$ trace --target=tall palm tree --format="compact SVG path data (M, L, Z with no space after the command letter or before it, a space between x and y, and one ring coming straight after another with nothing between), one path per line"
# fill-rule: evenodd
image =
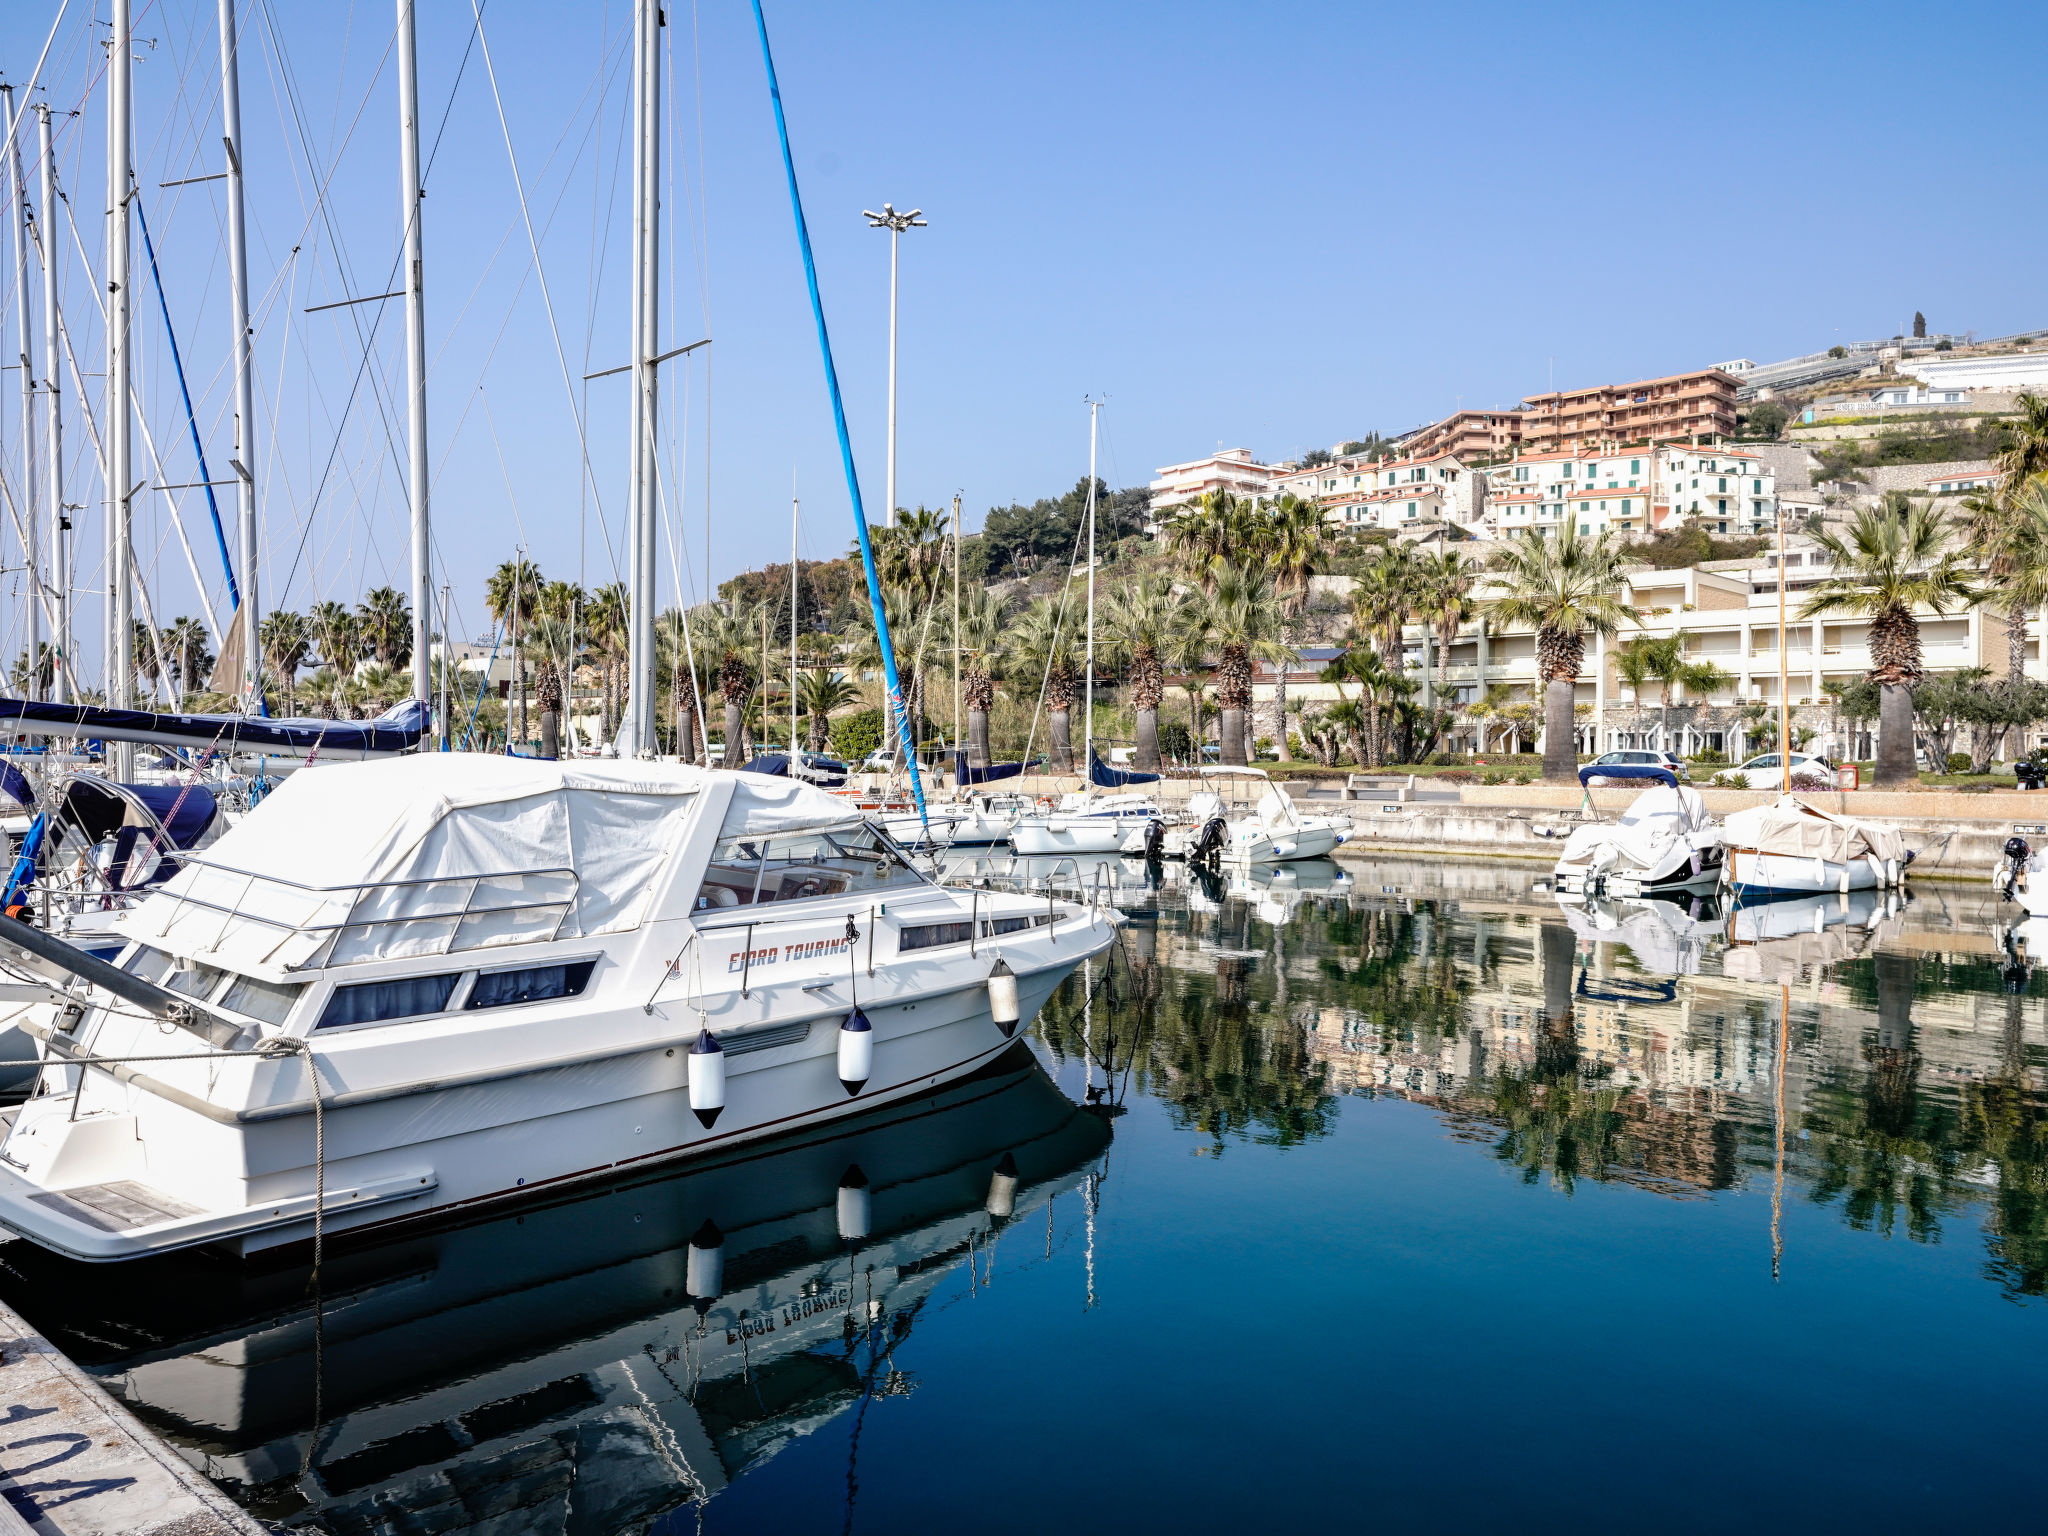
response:
M1341 699L1322 712L1322 721L1329 726L1344 732L1356 764L1361 768L1367 767L1367 753L1363 737L1367 715L1357 700Z
M1221 489L1206 492L1195 502L1173 512L1163 531L1168 549L1207 594L1213 594L1224 570L1262 556L1270 539L1270 521L1264 504Z
M522 554L501 564L486 581L485 602L495 622L506 628L512 651L515 710L508 734L514 733L521 742L528 739L525 666L521 643L522 628L535 615L544 581L538 567Z
M1162 656L1170 647L1182 603L1165 577L1148 573L1111 589L1105 608L1106 630L1128 666L1136 731L1135 768L1148 772L1159 769L1158 713L1165 686Z
M1202 673L1209 656L1209 612L1214 600L1198 589L1183 595L1175 611L1173 624L1161 649L1162 667L1181 674L1181 684L1189 699L1192 760L1197 764L1202 763L1204 745Z
M1352 595L1354 627L1371 636L1388 668L1398 671L1402 666L1402 633L1419 597L1418 564L1406 545L1386 545L1358 579Z
M1437 693L1440 698L1450 692L1449 658L1461 627L1473 617L1475 610L1472 595L1482 571L1481 565L1454 548L1445 547L1421 558L1416 566L1417 609L1424 622L1433 630L1436 639L1438 672Z
M570 614L545 607L532 621L526 637L536 659L535 699L541 715L541 758L556 759L561 755L562 728L566 699L576 662L577 636Z
M1593 536L1579 535L1568 521L1553 537L1534 534L1510 540L1496 555L1493 570L1505 591L1484 605L1489 617L1536 631L1538 673L1544 687L1544 781L1561 784L1576 781L1574 694L1583 663L1586 635L1613 636L1624 622L1638 622L1638 612L1620 599L1624 581L1622 552L1607 529Z
M1801 619L1838 613L1869 615L1870 680L1880 689L1879 738L1874 785L1883 787L1916 782L1911 685L1923 674L1919 627L1913 608L1931 608L1937 615L1978 600L1979 595L1966 578L1947 520L1924 501L1915 501L1901 520L1878 509L1862 509L1845 533L1827 528L1815 538L1834 573L1814 584L1801 608Z
M362 643L382 666L393 670L407 665L411 658L412 616L409 598L400 590L387 585L369 591L357 610L357 624Z
M675 752L683 761L698 762L699 701L702 693L712 690L705 673L705 656L698 644L697 630L711 609L699 608L688 619L677 609L664 610L654 621L658 668L670 701ZM607 723L607 737L617 728L616 716Z
M287 713L296 689L297 675L313 646L312 629L305 616L294 611L278 609L264 616L258 629L265 671L280 683Z
M178 694L171 707L180 708L183 696L196 690L198 677L210 674L212 663L209 634L200 622L189 616L180 616L164 629L162 639L164 653L171 664L171 672L176 681Z
M2024 682L2029 623L2032 613L2048 600L2048 481L2038 475L2024 482L2010 498L2003 492L1966 498L1962 504L1964 541L1984 563L1988 590L2006 618L2009 687L2016 689Z
M1314 578L1321 573L1328 544L1328 529L1320 503L1284 492L1269 513L1263 556L1280 598L1282 611L1282 644L1292 647L1292 626L1306 601ZM1274 705L1275 736L1285 757L1287 738L1287 671L1283 665L1277 672Z
M736 598L723 607L708 605L695 611L690 619L700 665L704 668L707 680L714 681L723 703L725 733L722 767L737 768L746 760L742 753L745 707L755 686L759 644L757 616L753 609Z
M808 750L822 753L828 739L831 714L861 700L860 690L842 672L828 669L812 669L802 673L798 689L799 705L808 722L806 734Z
M331 717L342 702L342 694L361 657L361 638L357 619L347 606L337 601L328 600L315 605L308 618L313 645L317 648L323 671L332 675L325 690L327 711Z
M920 506L915 509L900 511L893 526L871 530L879 575L884 582L925 596L935 593L946 571L946 562L950 549L950 515Z
M2019 416L2008 424L2009 444L1993 460L2002 474L1997 496L2010 505L2017 499L2024 486L2048 473L2048 399L2031 392L2018 394L2014 403Z
M1264 660L1286 663L1294 654L1281 638L1282 622L1280 604L1272 586L1262 572L1226 568L1218 574L1215 591L1205 613L1207 637L1217 657L1215 672L1219 717L1219 760L1225 764L1245 764L1248 760L1246 723L1252 697L1255 661Z
M1000 670L1007 643L1008 604L1001 594L987 588L962 591L959 643L961 654L961 690L968 723L968 760L971 767L986 767L990 761L989 712L995 699L995 676Z
M620 685L630 648L629 619L630 606L625 583L616 582L597 587L588 595L581 619L590 650L596 658L602 675L601 734L609 740L623 712L623 689ZM677 626L681 621L681 614L671 609L660 617Z
M1072 772L1071 711L1081 684L1072 616L1063 613L1057 597L1037 598L1011 622L1008 649L1012 691L1034 705L1041 688L1048 717L1049 765L1055 773Z

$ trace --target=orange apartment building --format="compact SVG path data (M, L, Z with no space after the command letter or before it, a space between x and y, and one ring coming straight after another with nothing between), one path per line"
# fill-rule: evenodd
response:
M1738 380L1717 368L1611 386L1549 392L1525 398L1521 419L1521 446L1528 452L1575 451L1612 443L1659 442L1734 434Z
M1523 442L1522 410L1461 410L1402 439L1398 447L1410 458L1423 460L1452 455L1468 462L1506 458Z

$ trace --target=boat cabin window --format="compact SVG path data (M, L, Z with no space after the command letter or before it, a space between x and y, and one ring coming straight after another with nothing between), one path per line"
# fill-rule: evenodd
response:
M957 943L967 943L972 936L972 923L968 921L949 922L906 926L900 930L898 948L900 952Z
M169 989L187 997L203 1000L208 998L225 973L218 968L194 963L181 970L174 965L160 983Z
M926 883L882 833L865 824L851 824L826 830L720 838L693 908L698 912L849 894Z
M304 983L278 984L251 977L238 977L219 1000L223 1008L272 1024L283 1025L304 992Z
M469 1010L580 996L586 988L596 963L595 958L513 970L484 972L479 975L464 1006Z
M172 957L166 952L144 945L135 948L121 963L121 968L146 981L161 984L172 964Z
M395 979L337 986L332 993L316 1027L323 1029L356 1024L380 1022L443 1012L462 973L452 972L435 975Z

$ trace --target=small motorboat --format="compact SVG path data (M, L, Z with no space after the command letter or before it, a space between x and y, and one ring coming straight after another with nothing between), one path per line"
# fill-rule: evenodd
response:
M1897 828L1824 811L1788 795L1772 803L1731 814L1724 822L1724 876L1741 901L1757 901L1783 896L1885 889L1902 885L1912 857Z
M1010 841L1017 853L1030 855L1131 852L1144 852L1154 824L1163 824L1166 815L1148 795L1132 793L1098 795L1086 790L1064 796L1056 807L1020 816L1011 829Z
M1639 794L1617 822L1588 824L1573 831L1552 873L1557 895L1628 897L1691 890L1709 890L1721 879L1722 833L1708 812L1701 794L1691 788L1661 785Z

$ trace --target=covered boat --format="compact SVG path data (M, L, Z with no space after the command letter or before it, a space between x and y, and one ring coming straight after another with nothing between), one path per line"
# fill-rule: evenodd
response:
M1617 822L1588 824L1573 831L1554 869L1554 890L1561 895L1632 897L1650 893L1712 888L1719 878L1722 859L1722 835L1696 789L1662 784L1639 795Z
M1902 884L1911 857L1897 828L1823 811L1791 795L1726 817L1723 832L1726 878L1743 901L1779 896L1889 888Z
M183 714L0 698L0 739L43 738L132 742L236 755L272 755L344 762L386 757L416 750L429 722L429 708L420 700L408 700L369 721L348 721L309 717L275 718L234 714Z
M0 1225L80 1259L117 1259L208 1243L250 1253L329 1230L417 1220L746 1142L928 1091L995 1058L1072 968L1111 943L1117 918L1097 904L941 888L911 866L877 827L835 795L789 780L636 762L564 762L439 753L296 775L126 917L119 969L101 966L24 925L0 924L0 942L92 985L24 1023L46 1052L41 1093L9 1117L0 1151Z

